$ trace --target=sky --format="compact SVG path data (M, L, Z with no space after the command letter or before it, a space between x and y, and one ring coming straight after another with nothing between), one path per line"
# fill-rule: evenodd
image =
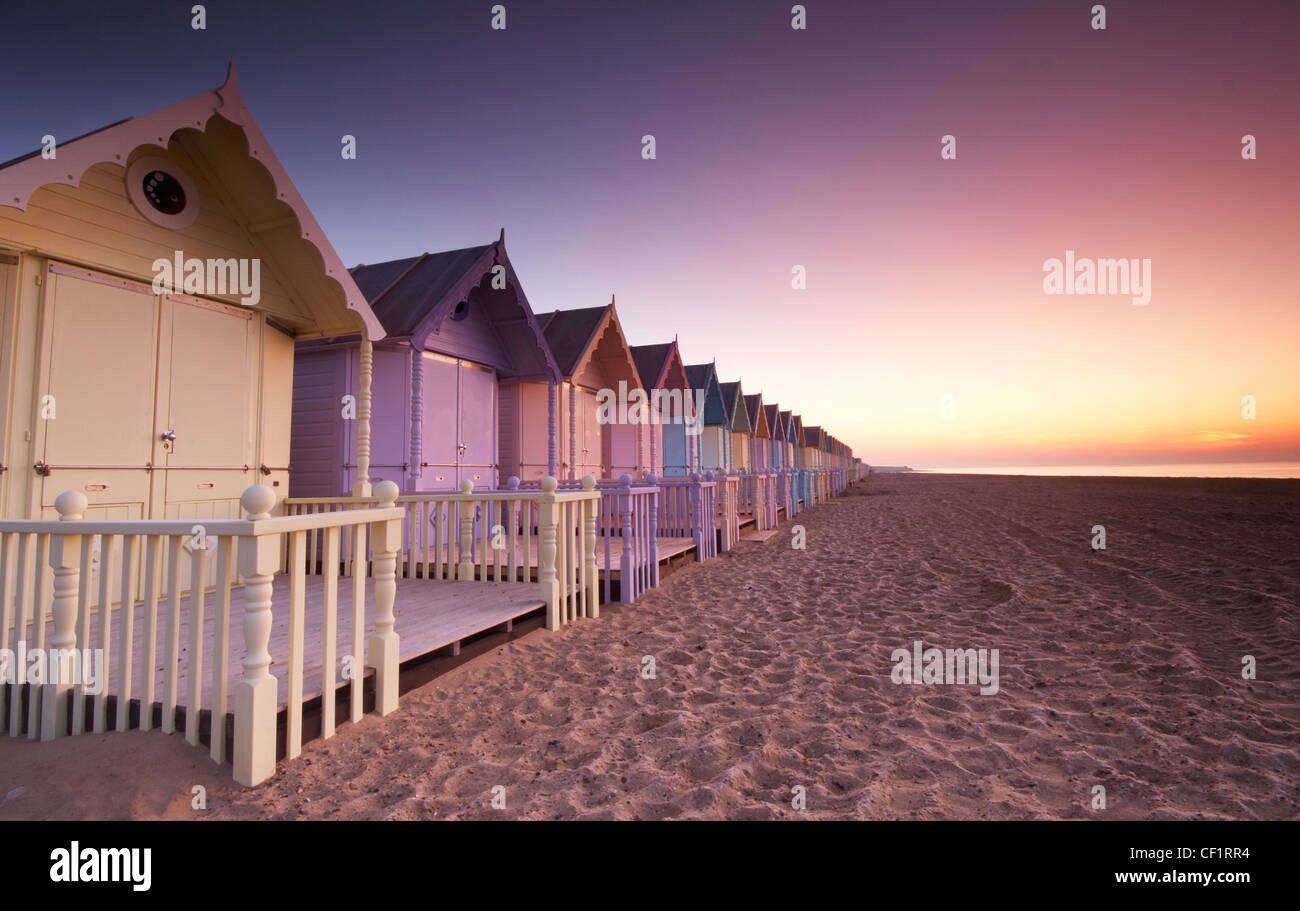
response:
M234 60L246 104L347 265L492 242L503 226L511 259L536 312L616 303L632 345L679 339L687 363L716 359L720 374L830 430L870 464L928 466L1180 463L1300 460L1300 54L1300 2L1110 2L1105 30L1092 29L1092 2L805 2L807 29L791 29L791 2L612 3L506 0L506 29L491 29L491 2L208 2L205 30L193 30L189 3L22 3L6 7L6 31L43 38L9 43L0 63L0 161L36 149L47 132L66 138L218 86ZM1044 293L1044 261L1074 257L1150 260L1150 303L1134 306L1129 295ZM357 160L341 158L342 135L357 137ZM1242 159L1243 135L1255 136L1257 159ZM956 158L942 158L943 136L954 136ZM642 157L644 135L655 136L655 159ZM792 288L793 267L806 270L806 288Z

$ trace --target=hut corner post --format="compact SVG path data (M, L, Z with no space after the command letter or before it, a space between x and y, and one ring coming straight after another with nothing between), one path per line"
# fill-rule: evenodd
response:
M376 604L375 631L368 644L367 653L367 664L376 670L375 713L386 716L397 709L398 702L399 654L400 637L395 631L394 609L396 589L396 571L397 553L402 544L402 519L396 518L375 524L373 541L374 583L374 596ZM393 508L400 490L392 481L383 481L376 485L375 494L380 500L379 508Z
M552 477L558 476L557 432L557 386L553 379L548 385L548 465L547 474Z
M352 496L357 497L368 497L372 495L372 489L369 478L371 429L370 424L372 399L371 392L373 369L373 343L363 334L360 347L359 370L359 390L357 416L357 476L352 488Z
M419 348L413 346L411 368L411 400L410 421L411 427L410 450L410 463L406 481L407 491L413 493L418 491L421 474L423 426L423 356Z

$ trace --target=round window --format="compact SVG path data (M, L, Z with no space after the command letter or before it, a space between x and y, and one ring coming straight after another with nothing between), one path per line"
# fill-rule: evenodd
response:
M469 309L468 301L462 299L455 307L450 317L454 321L459 321L463 320L467 317Z
M188 227L196 220L198 213L198 197L197 186L191 177L173 161L157 157L143 157L134 161L128 168L126 175L126 187L128 195L136 209L149 221L164 228L177 229Z
M179 181L173 175L161 170L153 170L143 177L143 191L148 202L156 210L166 215L176 215L184 209L186 201L186 194Z

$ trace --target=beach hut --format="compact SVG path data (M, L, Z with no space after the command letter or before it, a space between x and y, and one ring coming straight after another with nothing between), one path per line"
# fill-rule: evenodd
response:
M729 422L729 459L727 467L731 470L738 471L748 470L751 466L750 439L753 428L745 402L745 398L740 381L725 383L720 383L720 390Z
M782 429L782 433L777 443L779 447L781 464L784 468L793 470L796 466L795 455L796 428L794 422L794 414L790 411L780 411L779 415Z
M765 404L763 406L769 433L769 437L767 445L768 457L768 467L779 470L787 467L784 462L785 425L778 404Z
M744 404L751 427L748 443L750 451L749 464L752 472L770 468L770 454L768 446L771 435L761 394L743 395Z
M727 470L730 466L730 426L729 415L718 380L715 364L711 362L706 364L686 365L686 370L689 386L694 393L703 393L703 423L697 445L699 450L698 463L701 470L719 472ZM699 396L693 393L692 399L698 401Z
M545 313L537 316L562 378L557 404L557 436L560 462L557 469L572 481L588 474L598 478L618 478L625 473L636 477L641 470L637 440L637 424L628 422L620 407L601 415L597 396L625 402L630 390L640 385L640 378L612 299L608 306ZM540 454L522 450L530 465L538 464ZM520 383L520 387L538 387L538 383ZM535 442L541 434L532 434Z
M644 471L665 477L687 477L698 465L697 443L699 438L695 431L694 398L676 340L670 343L630 347L644 394L655 403L650 420L638 428L640 461Z
M521 383L547 386L560 380L559 371L506 252L503 231L495 243L354 267L351 274L387 333L373 353L371 478L392 480L408 493L456 489L466 479L477 489L497 487L499 463L515 474L522 435L547 433L548 423L523 420L516 393ZM355 441L340 416L341 397L358 394L359 337L298 342L295 360L291 482L296 496L327 496L350 490L356 479ZM538 414L549 417L548 397L539 395ZM540 451L547 443L538 439L533 447Z
M0 681L0 732L39 739L155 726L208 744L213 760L232 762L235 780L253 786L274 774L279 746L290 759L302 752L304 708L315 703L321 737L334 735L337 691L357 722L368 706L385 715L398 707L398 664L544 608L548 627L594 613L593 534L578 532L593 522L598 492L544 490L534 496L540 537L539 583L405 588L398 600L396 577L404 514L393 482L369 483L373 348L385 329L325 236L244 104L231 65L224 85L141 117L128 119L0 166L0 374L4 469L0 474L0 644L102 653L98 692L67 677L22 685ZM288 514L295 345L308 340L357 337L359 388L347 418L358 465L351 498L327 514ZM446 606L472 606L450 617ZM349 543L356 558L343 568Z
M239 495L252 484L266 484L283 497L289 489L291 384L295 340L344 335L379 340L385 332L244 106L232 66L223 87L60 144L52 157L36 153L0 166L0 317L3 321L4 466L0 481L0 513L9 518L54 516L54 498L68 489L82 492L89 502L86 518L141 519L239 516ZM354 434L369 431L354 420Z

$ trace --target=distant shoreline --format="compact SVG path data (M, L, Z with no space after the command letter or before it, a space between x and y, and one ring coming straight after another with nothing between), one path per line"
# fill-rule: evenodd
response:
M1032 477L1087 478L1203 479L1212 480L1240 479L1245 480L1300 480L1300 463L1282 462L1226 463L1220 465L1193 463L1182 465L1066 466L1007 466L968 468L901 468L883 469L879 473L907 473L933 475L964 475Z

